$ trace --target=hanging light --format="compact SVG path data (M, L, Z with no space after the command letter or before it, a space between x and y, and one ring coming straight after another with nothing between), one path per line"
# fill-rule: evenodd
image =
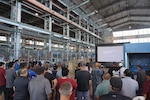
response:
M132 28L130 24L129 27L130 30Z

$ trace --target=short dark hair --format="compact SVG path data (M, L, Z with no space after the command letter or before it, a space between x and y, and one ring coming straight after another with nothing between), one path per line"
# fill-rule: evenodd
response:
M150 76L150 70L147 70L146 73L147 76Z
M121 91L122 87L122 82L121 78L117 77L113 77L110 79L110 83L111 85L113 90L117 91Z
M44 72L45 68L46 67L43 67L39 66L41 67L36 67L35 69L35 73L39 75L40 75Z
M20 60L15 60L15 63L19 61Z
M62 76L67 76L69 72L68 68L63 67L62 70Z
M20 63L20 68L25 68L26 65L27 67L27 63L23 62L24 63Z
M141 70L142 69L141 65L137 65L137 68L138 66Z
M8 68L12 68L15 62L9 62L8 64Z
M130 70L128 69L127 68L124 72L125 75L131 77L132 74Z
M0 62L0 66L4 65L4 62Z

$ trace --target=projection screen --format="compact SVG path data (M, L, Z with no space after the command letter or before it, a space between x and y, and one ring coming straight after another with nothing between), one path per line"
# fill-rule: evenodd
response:
M113 61L117 62L121 62L119 61L123 60L123 46L122 45L120 46L97 46L97 51L96 49L97 54L96 52L97 56L97 61L100 62L115 62Z

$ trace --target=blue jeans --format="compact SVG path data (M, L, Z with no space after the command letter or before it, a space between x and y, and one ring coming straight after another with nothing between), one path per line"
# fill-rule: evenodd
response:
M77 92L77 100L89 100L90 96L89 95L89 91L84 92L78 91Z

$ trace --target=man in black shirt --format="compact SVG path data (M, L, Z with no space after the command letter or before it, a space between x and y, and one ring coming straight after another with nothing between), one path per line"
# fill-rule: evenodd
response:
M122 88L122 80L120 78L116 77L112 77L110 80L110 88L111 92L108 94L100 96L99 100L133 100L131 98L124 96L120 93L120 92Z
M18 72L20 76L14 80L14 85L15 89L14 96L14 100L28 100L29 99L28 86L29 81L27 77L28 73L26 68L20 68Z
M113 71L117 71L121 68L119 67L117 67L117 63L115 62L113 62L112 65L113 66L109 68L108 73L112 76L116 76L114 75L113 75ZM118 74L119 76L119 73Z
M49 80L51 87L53 87L53 82L56 81L56 76L53 75L52 71L51 71L49 66L45 66L46 73L45 73L44 77ZM52 99L54 95L54 91L52 89L52 94L51 99Z
M90 73L86 70L85 66L86 67L85 63L81 62L80 63L80 70L76 72L75 77L76 81L77 79L77 85L78 83L77 88L77 100L83 100L81 99L88 100L89 100L90 96L89 98L89 89L90 91L90 95L92 95L92 90L91 86L92 88L92 83Z

